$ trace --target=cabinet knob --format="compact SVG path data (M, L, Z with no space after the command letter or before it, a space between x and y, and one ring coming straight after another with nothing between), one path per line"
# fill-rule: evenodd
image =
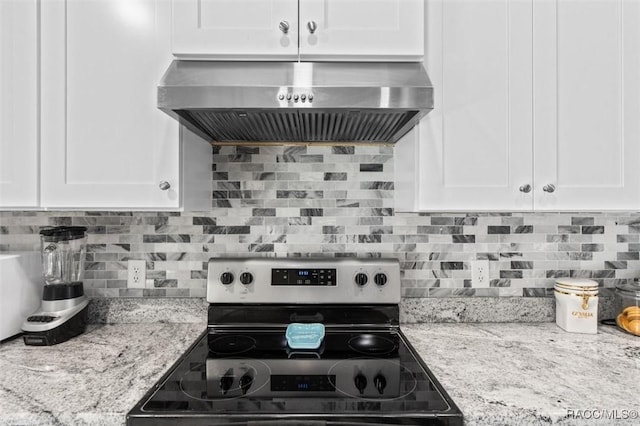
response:
M525 193L529 193L531 190L532 189L530 184L524 184L519 187L519 191Z
M288 22L289 21L284 20L279 23L279 29L283 32L281 33L287 34L289 31L290 26Z
M317 25L315 21L310 21L307 23L307 27L310 33L313 34L314 34L317 28Z
M162 180L159 184L159 188L164 191L168 190L171 186L169 182Z
M548 184L543 187L543 191L547 192L548 193L553 193L556 189L555 185L553 184Z

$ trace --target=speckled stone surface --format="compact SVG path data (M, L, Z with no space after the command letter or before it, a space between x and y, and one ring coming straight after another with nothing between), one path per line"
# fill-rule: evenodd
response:
M441 322L460 323L469 322L473 323L498 322L555 322L555 302L553 298L495 297L481 297L465 298L458 297L454 298L404 298L401 302L401 323L426 323ZM92 298L89 307L89 322L98 324L113 323L152 323L156 322L175 323L194 323L206 321L208 303L202 298ZM599 297L599 318L614 318L614 298Z
M573 425L639 425L640 421L637 417L624 419L626 409L630 417L640 409L640 338L629 335L613 327L601 326L597 335L568 334L551 323L538 324L430 324L406 325L402 327L407 337L463 412L466 425L535 425L550 424ZM579 410L607 410L618 419L594 419L578 418ZM601 415L586 411L585 416Z
M50 347L25 346L20 338L0 345L0 425L123 425L128 411L206 328L206 323L199 324L128 324L91 326L86 333L64 343Z
M406 335L442 384L462 410L467 425L531 425L550 424L573 425L638 425L638 419L594 420L571 418L569 410L617 410L616 415L623 417L623 410L638 410L640 406L640 339L603 325L597 335L567 334L551 323L533 324L414 324L401 326ZM7 425L123 425L128 411L206 327L202 324L125 324L92 326L89 332L63 344L52 347L25 347L19 339L0 345L0 425Z
M518 297L475 297L473 298L403 298L400 306L402 323L432 323L436 322L455 323L469 323L518 322L522 323L555 322L555 299L538 297L534 298ZM608 297L599 297L599 319L615 318L614 298Z
M203 298L92 298L89 307L89 323L97 324L132 323L201 323L207 321L207 301Z

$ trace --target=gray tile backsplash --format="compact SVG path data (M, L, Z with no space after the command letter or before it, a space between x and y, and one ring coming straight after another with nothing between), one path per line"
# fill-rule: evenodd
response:
M125 297L204 297L207 259L218 256L330 256L395 257L402 262L404 297L497 296L548 296L555 277L590 277L609 289L617 283L640 276L640 222L638 213L494 213L411 214L393 212L393 149L389 147L366 147L295 146L291 147L215 147L212 164L212 210L207 212L172 213L162 212L0 212L0 251L39 249L39 227L58 225L85 225L90 230L84 286L90 296ZM143 259L147 261L146 289L127 289L127 263L128 259ZM471 262L477 260L489 260L490 288L473 288L471 281Z

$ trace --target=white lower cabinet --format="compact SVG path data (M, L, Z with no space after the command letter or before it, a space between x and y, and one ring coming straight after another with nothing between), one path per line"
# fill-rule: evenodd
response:
M0 1L0 208L30 208L38 206L39 175L38 156L38 22L37 8L37 0L23 0L21 1Z
M396 208L400 211L579 211L634 210L640 207L640 99L640 3L632 0L511 0L503 1L427 0L426 47L425 66L433 81L437 97L434 111L415 129L395 146Z

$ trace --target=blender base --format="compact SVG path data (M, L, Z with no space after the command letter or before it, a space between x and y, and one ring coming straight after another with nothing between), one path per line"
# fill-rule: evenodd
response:
M61 324L52 329L39 331L23 331L23 340L26 345L39 346L48 346L58 344L66 341L82 333L86 330L88 307L88 299L87 305L74 315L68 318ZM37 312L29 318L49 315L50 313Z
M87 323L89 299L84 295L82 282L72 282L45 286L43 293L43 300L39 309L35 312L22 324L23 340L26 345L47 346L61 343L84 332Z

